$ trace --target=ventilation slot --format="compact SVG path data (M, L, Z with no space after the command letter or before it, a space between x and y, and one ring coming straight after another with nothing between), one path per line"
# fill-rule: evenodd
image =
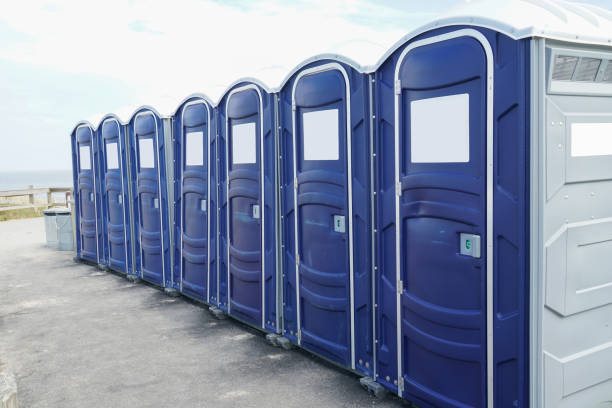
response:
M583 81L591 82L595 80L598 71L601 64L601 59L591 58L581 58L580 63L575 73L574 80L585 82Z
M603 74L602 81L605 82L612 83L612 60L609 60Z
M555 80L571 80L578 61L578 57L572 56L566 56L560 55L555 57L555 61L552 79Z

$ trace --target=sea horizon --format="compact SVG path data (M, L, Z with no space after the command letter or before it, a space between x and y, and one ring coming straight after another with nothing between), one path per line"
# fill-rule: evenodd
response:
M35 188L60 187L72 187L73 183L72 178L72 169L64 169L56 170L42 170L20 171L0 171L0 191L11 190L17 190L26 189L32 186Z

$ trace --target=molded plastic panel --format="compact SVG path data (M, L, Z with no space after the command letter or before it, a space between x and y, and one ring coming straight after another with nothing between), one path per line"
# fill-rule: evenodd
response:
M432 30L409 40L390 55L375 73L376 170L377 229L377 365L376 380L389 389L398 392L397 318L396 309L397 283L395 236L401 234L402 302L402 364L404 368L404 397L423 407L458 406L485 406L487 395L485 321L485 285L483 260L460 255L460 233L478 232L481 237L482 253L486 255L486 235L482 234L483 222L485 144L470 139L470 163L410 163L410 143L404 143L410 127L409 101L468 92L470 96L470 132L482 132L486 102L484 95L484 56L482 46L474 40L466 38L414 49L402 66L400 123L401 145L401 225L395 224L395 100L396 96L395 69L401 53L412 42L467 28L480 32L491 45L494 60L493 147L494 154L493 173L493 332L494 406L501 407L528 406L529 396L527 315L528 213L527 187L529 120L529 40L516 41L499 33L479 27L448 27Z
M547 155L545 177L541 184L547 186L547 193L543 203L542 221L543 241L544 305L542 326L543 378L545 408L566 408L582 406L594 406L608 399L612 388L612 246L612 156L589 153L606 153L605 145L597 149L582 150L584 154L572 154L576 128L586 125L584 137L606 142L605 134L592 134L592 124L611 122L612 101L609 96L545 95L546 107L544 148Z
M173 278L170 266L170 247L169 212L174 203L168 203L166 149L172 149L172 145L167 147L164 135L165 128L161 119L151 110L144 108L137 112L130 122L129 129L131 156L134 165L131 170L133 196L136 254L136 270L143 279L160 286L167 287L173 287Z
M406 391L439 405L486 407L486 252L479 258L460 254L460 233L476 234L486 243L486 58L482 47L475 39L461 37L417 48L406 55L400 68L399 77L403 86L400 107L400 151L400 178L402 195L400 199L400 274L403 286L401 297L402 373ZM431 131L438 149L425 149L425 134ZM441 129L438 123L449 119L458 126L453 129ZM438 105L441 116L431 115L425 103ZM454 146L452 152L443 150L442 143ZM445 60L446 72L434 61ZM453 82L448 81L449 71L453 70ZM453 138L456 143L435 138ZM454 53L457 49L461 50L461 57ZM458 120L470 121L462 124Z
M100 202L100 185L98 163L98 150L96 134L90 126L84 124L77 127L71 136L73 163L73 177L75 196L76 228L76 243L77 257L96 263L104 263L104 249L102 231L102 222Z
M284 335L294 343L299 343L298 318L301 331L301 346L343 366L351 368L351 313L354 313L354 370L373 377L374 364L372 328L372 288L370 172L369 89L368 77L334 61L323 60L304 66L282 89L279 96L280 141L281 215L283 241L282 262L283 279ZM335 63L344 68L348 74L350 100L347 97L345 79L341 71L335 67L298 77L302 71L325 65ZM353 251L353 293L351 293L350 276L349 223L352 223ZM347 116L350 112L349 119L352 143L350 151L347 145ZM296 260L296 212L299 262ZM352 201L352 221L349 215L349 200ZM297 174L294 174L294 157L297 158ZM297 191L297 209L293 198ZM349 182L353 188L349 197ZM349 163L348 151L353 155ZM351 165L351 179L347 170ZM351 294L354 304L351 311Z
M129 188L127 180L127 165L125 129L116 119L110 118L104 120L98 128L98 134L100 146L101 162L101 174L104 235L106 254L106 264L116 272L129 273L131 266L131 238L129 210Z
M177 228L175 246L175 272L179 288L182 293L193 298L208 302L210 298L211 269L216 273L215 255L211 243L214 239L216 220L216 193L211 200L209 185L213 191L217 188L212 177L217 172L214 152L215 146L209 138L213 131L210 127L214 121L214 111L205 101L195 98L186 102L177 112L174 118L175 168L176 190L175 216Z
M242 82L234 86L220 101L216 109L220 136L218 148L219 158L219 185L220 189L219 206L219 272L215 297L211 302L234 317L262 330L278 333L281 329L277 299L278 299L276 248L280 245L276 229L276 144L274 95L269 93L254 83ZM239 160L233 160L237 152Z

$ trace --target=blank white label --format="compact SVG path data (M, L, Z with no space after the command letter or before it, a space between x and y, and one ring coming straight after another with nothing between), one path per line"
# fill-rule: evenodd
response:
M186 133L185 150L186 162L185 162L187 166L202 166L204 163L204 158L203 147L204 149L203 138L204 136L202 131L198 131L196 132L190 132Z
M235 125L232 126L232 164L247 164L256 163L256 130L254 122Z
M328 110L323 110L307 112L302 115L304 147L304 160L339 160L339 109L330 109Z
M411 122L410 126L411 132L411 163L434 163L469 162L469 93L411 101L410 112Z
M139 138L138 142L139 146L140 168L154 168L154 146L152 138Z
M91 166L90 147L88 146L80 146L79 149L79 161L81 170L91 170Z
M575 157L612 155L612 123L571 123L571 155Z
M114 169L118 169L119 167L119 163L117 143L115 142L111 142L113 143L107 143L106 146L106 155L107 169L109 170Z

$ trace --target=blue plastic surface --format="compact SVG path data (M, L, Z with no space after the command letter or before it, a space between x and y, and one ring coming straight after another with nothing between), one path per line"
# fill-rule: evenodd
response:
M371 243L369 96L367 75L360 73L348 65L331 60L321 60L307 65L295 73L280 92L279 114L281 127L280 144L281 152L280 185L283 245L282 258L283 275L284 335L294 343L298 344L298 301L302 346L307 349L347 368L353 368L351 345L350 229L349 199L352 203L354 328L354 369L362 373L373 375ZM338 116L338 159L305 160L304 149L303 114L324 111ZM299 283L296 281L294 180L297 181L299 260ZM349 151L347 143L347 130L351 131L351 176L349 181ZM344 217L344 229L333 224L339 217ZM334 64L302 74L306 70L327 64ZM294 148L297 161L297 174L294 174ZM349 129L346 123L350 105ZM350 104L346 94L348 80ZM352 187L352 197L349 197L349 182ZM293 128L298 146L294 146ZM299 285L299 300L296 289Z
M217 209L216 132L214 110L206 100L200 97L194 96L186 100L177 110L173 119L174 144L175 216L174 267L175 279L181 292L190 297L206 302L216 290L216 227ZM187 149L191 149L191 153L195 157L188 162ZM201 146L201 156L192 150ZM201 145L189 138L200 138ZM187 142L196 144L191 146Z
M128 169L125 128L115 115L106 115L101 121L97 130L97 139L100 158L99 162L100 176L103 235L106 265L116 271L128 274L132 270L131 234L130 225ZM111 153L117 155L116 160L108 157ZM113 146L110 153L107 146Z
M248 82L241 82L229 89L218 104L217 111L219 135L220 185L219 249L220 253L219 296L214 303L234 317L269 332L278 332L275 220L275 162L274 97L257 84ZM247 125L252 123L255 130L255 160L251 163L233 163L233 145L242 141L234 139L234 126ZM262 243L262 228L264 237Z
M170 263L170 245L167 190L166 179L165 146L163 125L159 115L150 108L143 107L136 111L129 122L128 129L133 197L134 215L135 268L137 273L142 279L162 287L173 287ZM153 150L153 156L152 167L142 167L139 151L139 142L147 139L151 141Z
M71 135L74 192L76 237L76 248L77 258L83 259L98 264L104 263L104 245L102 233L102 210L100 204L100 182L98 149L96 133L92 126L86 122L80 122L75 128ZM89 165L85 164L82 169L80 158L81 146L84 150L89 149Z
M377 287L377 382L398 393L396 303L395 232L400 232L402 294L401 299L401 322L403 397L425 407L485 407L487 401L486 206L486 57L482 46L473 38L461 37L416 48L408 53L399 70L401 82L400 125L400 226L395 225L394 132L395 68L404 47L397 50L376 72L377 218L377 262L378 266ZM516 41L487 29L475 28L486 37L493 50L494 68L493 139L494 159L493 202L494 290L494 407L528 407L527 275L528 247L527 219L528 208L526 163L528 159L528 40ZM469 93L470 159L469 163L410 163L410 103L415 100L463 93ZM481 235L482 255L478 260L459 254L459 236L461 232ZM413 39L408 43L465 27L435 29Z

